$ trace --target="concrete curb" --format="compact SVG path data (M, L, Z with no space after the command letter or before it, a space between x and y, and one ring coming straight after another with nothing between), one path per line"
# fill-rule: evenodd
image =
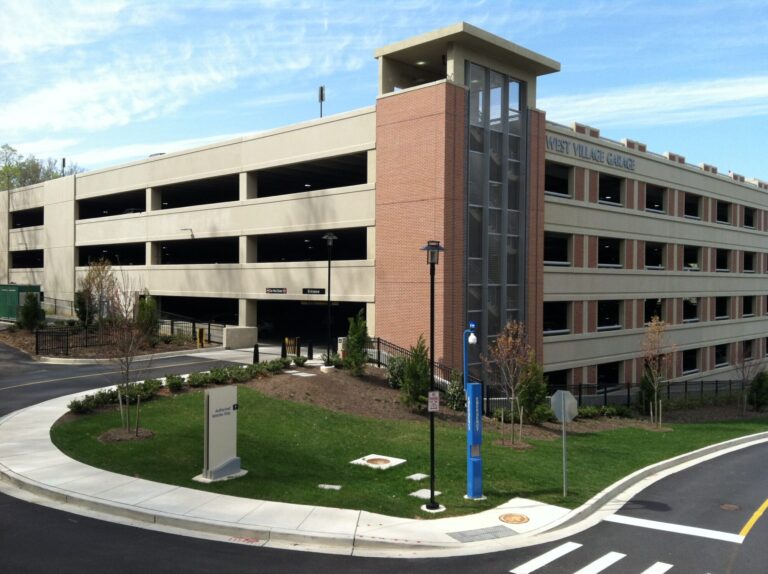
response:
M586 520L612 503L624 493L644 480L667 471L671 474L682 471L693 461L697 464L738 449L756 445L768 440L768 431L740 437L712 445L659 462L639 470L614 483L577 508L560 520L553 523L540 530L533 533L534 536L538 534L551 533L566 529ZM665 478L659 475L658 479Z
M34 360L40 363L64 365L89 365L108 364L115 363L113 359L68 358L58 357L45 357L41 356ZM228 350L220 347L198 348L194 349L164 352L150 355L142 355L135 358L136 361L148 361L154 359L189 355L201 353L205 353Z
M497 540L490 544L433 543L402 539L384 539L367 536L334 534L310 531L304 532L277 528L249 527L212 520L203 520L146 509L73 493L61 488L44 485L20 475L0 464L0 479L22 490L53 501L85 510L144 523L190 531L201 534L246 539L259 545L277 545L283 547L311 546L315 550L337 553L387 555L396 552L400 554L442 556L486 553L527 546L572 535L569 531L582 524L584 530L591 525L588 520L640 482L664 471L678 472L692 462L722 455L729 451L748 447L768 440L768 431L712 445L641 469L613 484L561 519L532 532L517 535L501 541Z

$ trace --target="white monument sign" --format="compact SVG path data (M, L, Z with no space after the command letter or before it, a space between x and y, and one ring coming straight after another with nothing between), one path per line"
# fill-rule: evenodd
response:
M234 385L205 390L204 468L202 474L195 476L194 480L207 483L241 477L248 472L240 468L240 459L237 455L237 387Z

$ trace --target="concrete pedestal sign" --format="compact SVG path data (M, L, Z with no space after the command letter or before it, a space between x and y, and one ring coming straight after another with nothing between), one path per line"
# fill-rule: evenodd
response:
M204 467L202 473L192 480L206 483L237 478L245 475L248 471L240 469L240 459L237 455L237 387L235 385L205 390Z

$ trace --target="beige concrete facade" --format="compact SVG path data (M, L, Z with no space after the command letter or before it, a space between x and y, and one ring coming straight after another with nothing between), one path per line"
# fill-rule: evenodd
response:
M570 380L594 385L597 365L621 360L625 365L622 383L637 384L643 374L637 365L645 329L643 317L645 299L663 299L668 338L679 357L687 350L698 350L698 368L684 373L681 360L675 361L674 377L680 379L725 379L737 376L736 365L744 341L752 341L754 361L763 362L768 352L768 292L765 281L768 270L768 249L766 241L766 190L760 181L747 182L738 176L718 174L712 166L691 166L678 154L652 154L636 141L615 142L600 138L597 129L578 126L547 125L547 162L570 167L570 195L546 193L545 231L570 237L570 264L545 265L544 302L570 302L569 333L544 336L544 360L547 371L570 370ZM622 301L621 328L601 331L595 318L598 300ZM623 243L622 261L619 266L599 265L598 238L613 238ZM623 196L618 204L599 200L599 174L608 174L621 180ZM644 266L646 243L664 244L664 263L660 268ZM664 190L664 211L646 209L646 187L653 186ZM729 345L729 365L716 368L711 354L716 345ZM685 216L685 193L700 197L700 216ZM699 267L694 269L684 266L685 246L699 249ZM715 319L715 298L728 297L728 318ZM727 271L716 271L716 250L727 250L730 261ZM684 301L696 299L698 306L698 319L684 319ZM717 222L717 201L727 203L730 223ZM744 252L753 254L753 271L743 269ZM753 312L744 317L743 298L753 298ZM753 226L745 226L745 208L752 210Z

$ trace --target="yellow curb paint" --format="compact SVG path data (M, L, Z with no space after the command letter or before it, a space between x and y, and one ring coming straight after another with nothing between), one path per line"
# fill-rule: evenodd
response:
M744 526L740 532L740 536L746 537L754 525L757 521L763 514L768 507L768 500L767 498L755 513L754 513L750 519Z

